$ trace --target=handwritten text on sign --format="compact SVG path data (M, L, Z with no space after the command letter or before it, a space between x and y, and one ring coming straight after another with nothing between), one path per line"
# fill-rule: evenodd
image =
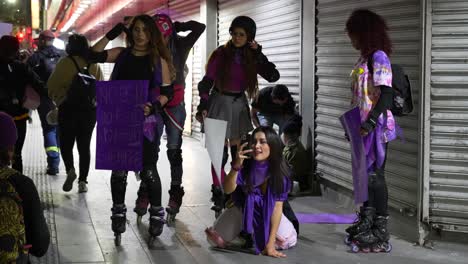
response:
M144 117L143 110L141 106L147 101L148 81L107 81L103 82L97 82L96 86L97 108L97 136L96 159L96 169L109 170L116 170L139 171L142 169L143 135L143 127Z

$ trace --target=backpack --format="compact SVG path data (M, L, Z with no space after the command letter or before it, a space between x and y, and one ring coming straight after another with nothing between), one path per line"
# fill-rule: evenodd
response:
M412 97L411 86L408 75L406 74L401 66L397 64L391 64L392 72L393 104L392 102L391 112L396 116L405 116L409 114L413 111L413 102ZM373 54L369 56L367 64L369 72L373 72Z
M70 88L69 88L65 102L68 105L80 109L96 109L96 80L94 76L89 73L90 63L85 68L81 69L75 59L71 56L68 57L73 61L78 72L74 77L71 84Z
M0 221L0 263L15 263L21 257L26 254L25 247L26 242L24 218L22 203L22 200L9 179L12 176L17 174L18 172L9 168L0 170L0 210L1 214Z

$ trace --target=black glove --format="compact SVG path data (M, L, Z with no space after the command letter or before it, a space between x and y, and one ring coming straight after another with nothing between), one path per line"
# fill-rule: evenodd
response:
M176 20L173 24L175 32L179 32L182 31L181 26L182 23L177 21Z
M125 31L126 32L127 30L124 24L122 23L118 23L105 35L107 39L109 39L111 41L118 37L121 33Z
M161 101L154 101L156 102L152 102L152 108L151 113L156 113L154 114L161 113L163 110L163 108L160 102Z

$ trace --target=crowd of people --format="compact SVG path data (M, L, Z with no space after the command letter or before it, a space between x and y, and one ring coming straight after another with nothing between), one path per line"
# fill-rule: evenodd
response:
M17 38L4 35L0 40L0 123L2 134L0 141L0 183L9 182L23 202L25 232L14 233L19 247L6 254L0 248L0 260L24 257L24 254L14 255L14 250L40 256L46 253L49 237L36 189L31 180L24 175L21 154L25 141L27 122L31 110L37 108L41 123L47 160L46 174L55 175L59 173L60 153L64 163L67 175L62 190L69 193L78 177L78 192L87 192L91 156L90 145L96 121L96 101L84 102L79 95L79 88L104 79L98 63L115 63L110 80L148 80L148 101L142 106L146 130L149 126L155 136L144 135L142 152L143 162L139 175L142 179L134 209L140 220L149 211L149 233L152 240L161 234L166 223L171 224L179 212L185 192L183 186L182 132L186 117L184 97L185 81L185 65L190 51L205 29L205 25L195 21L174 22L165 14L135 16L127 23L118 23L91 48L84 35L74 34L69 36L66 53L53 47L54 32L47 30L40 33L38 50L26 60L18 61L19 45ZM257 29L255 21L248 16L238 16L232 21L229 31L231 38L212 53L206 66L206 74L198 85L200 103L197 108L196 119L202 123L208 118L227 121L227 127L220 175L211 167L212 181L211 190L216 222L205 230L208 240L213 246L225 248L240 242L241 246L272 257L285 257L283 250L296 246L299 224L288 201L294 181L298 182L300 192L310 192L313 184L307 152L301 142L302 120L288 87L279 83L259 90L258 75L271 83L277 82L282 74L262 51L262 46L255 40ZM392 99L392 73L390 61L392 46L385 20L370 10L355 10L347 22L346 30L353 46L361 54L352 73L352 105L359 107L361 118L361 134L366 150L367 172L369 177L368 200L362 205L358 221L346 230L349 234L349 240L375 252L384 251L390 235L386 228L388 216L388 195L384 175L387 145L395 131L395 121L390 110ZM128 171L114 170L111 175L112 211L112 227L118 246L127 224L125 198ZM164 208L161 200L162 194L161 177L157 168L161 140L164 128L167 135L167 156L170 163L171 178L168 206ZM125 33L126 46L105 50L106 44ZM79 154L79 171L75 169L73 149L76 140ZM41 98L38 106L31 107L34 93ZM231 164L225 172L230 152ZM185 36L178 35L184 31L191 31Z

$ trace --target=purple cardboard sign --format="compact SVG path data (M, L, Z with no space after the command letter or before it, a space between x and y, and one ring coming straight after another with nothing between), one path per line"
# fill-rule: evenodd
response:
M148 81L139 80L133 81L121 80L119 81L105 81L97 82L96 87L97 109L96 115L97 120L96 169L107 170L115 170L138 171L142 170L143 140L143 132L144 114L141 106L147 102L148 88Z
M354 190L354 199L356 204L362 203L368 200L368 180L367 165L364 146L362 137L360 134L361 121L359 108L356 107L344 113L340 118L341 123L350 140L351 151L352 171L353 182Z

